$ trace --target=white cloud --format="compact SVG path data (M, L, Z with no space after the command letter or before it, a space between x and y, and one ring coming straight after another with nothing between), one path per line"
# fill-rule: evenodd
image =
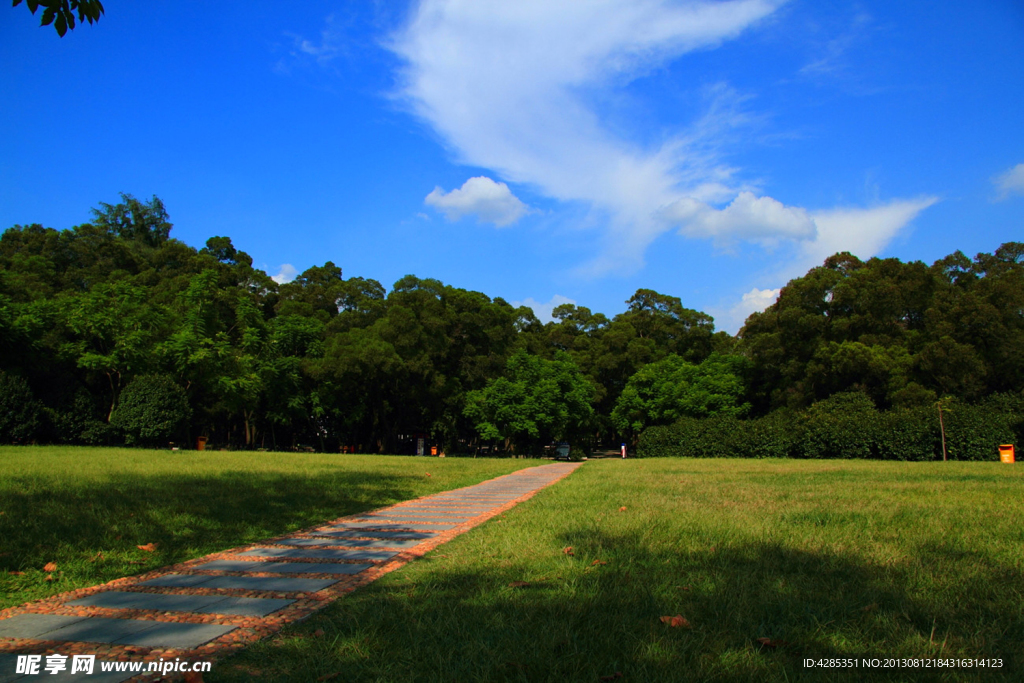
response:
M806 210L798 207L787 207L771 197L757 197L751 192L743 191L724 209L716 210L705 203L689 197L678 200L663 209L660 214L666 221L680 225L681 234L696 237L710 237L718 239L737 238L764 241L774 241L780 238L804 240L813 239L817 232L815 224Z
M733 332L740 327L748 316L755 312L759 312L764 310L775 302L782 288L768 289L759 289L755 287L742 295L741 300L729 310L725 320L718 323L720 330L723 326L731 328Z
M564 304L577 304L577 302L564 296L555 294L548 303L538 302L531 298L528 298L523 301L510 302L513 307L526 306L530 307L541 322L545 323L553 321L552 312L555 307Z
M283 284L292 281L298 273L297 269L292 264L285 263L280 266L278 274L271 277L272 280L279 284Z
M811 268L822 265L826 258L838 252L847 251L864 260L876 256L925 209L938 201L937 197L924 197L911 200L897 200L866 208L849 207L809 213L817 229L814 239L802 241L793 245L794 252L787 257L780 258L781 264L760 274L757 280L768 285L764 289L755 287L742 295L740 300L731 306L711 311L715 317L716 328L733 333L739 330L751 313L764 310L776 300L783 286L790 280L803 275Z
M512 194L506 183L498 182L483 176L469 178L462 187L446 193L438 186L423 200L427 205L442 211L449 220L456 221L468 215L476 215L481 222L490 222L501 228L515 222L528 212L528 207Z
M874 257L882 251L901 230L905 227L922 211L939 201L937 197L923 197L909 200L894 200L889 203L868 208L842 208L813 212L811 216L818 228L817 239L802 244L799 257L784 267L780 274L787 280L803 274L811 268L822 264L827 257L837 252L848 251L862 259Z
M993 181L1000 192L998 199L1004 199L1013 194L1019 194L1024 195L1024 163L1021 163L994 178Z
M498 3L465 2L458 0L423 0L413 12L407 25L391 38L390 48L405 61L399 97L447 141L462 163L492 169L511 182L531 184L543 194L562 201L580 201L606 212L612 219L606 245L607 261L593 264L596 271L621 266L625 259L638 265L647 246L669 227L655 215L658 209L686 196L705 201L735 197L729 170L718 164L708 140L735 121L735 109L726 93L713 91L708 115L687 132L647 150L603 127L590 101L594 90L624 84L687 52L715 46L738 35L772 13L782 2L778 0L697 1L683 4L661 0L605 0L599 3L532 0Z

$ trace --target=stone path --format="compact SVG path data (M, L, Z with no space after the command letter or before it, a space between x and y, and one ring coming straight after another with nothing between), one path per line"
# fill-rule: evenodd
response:
M251 546L233 549L133 577L129 577L0 611L0 682L41 680L54 681L78 680L111 683L127 680L168 680L168 676L99 671L99 661L216 660L277 631L286 624L305 618L349 592L421 556L454 537L511 508L574 471L581 463L556 463L526 469L472 486L437 494L347 518ZM97 655L95 673L70 675L72 654ZM15 673L18 654L42 655L39 675ZM45 672L46 655L67 655L66 670L53 674Z

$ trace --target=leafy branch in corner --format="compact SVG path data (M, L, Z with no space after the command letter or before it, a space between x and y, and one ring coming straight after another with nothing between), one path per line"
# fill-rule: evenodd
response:
M63 37L69 28L74 30L76 23L75 14L77 10L78 21L92 24L98 21L104 10L102 3L98 0L26 0L26 4L33 16L41 5L44 9L41 16L41 26L53 24L59 36ZM20 5L22 0L13 0L13 7Z

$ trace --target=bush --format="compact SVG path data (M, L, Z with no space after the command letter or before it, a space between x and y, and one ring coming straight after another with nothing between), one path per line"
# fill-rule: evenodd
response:
M794 414L781 410L758 419L746 420L720 416L704 419L684 418L671 425L647 428L641 435L637 451L639 457L744 457L869 458L903 461L942 460L941 434L937 408L933 405L879 412L866 395L853 392L835 395L810 407L807 411ZM994 460L998 458L997 445L1021 442L1021 431L1024 427L1024 398L1010 395L996 395L977 405L953 401L943 412L948 456L952 460Z
M957 402L951 403L949 409L944 411L944 418L947 450L949 459L958 460L998 460L998 445L1013 443L1015 438L1014 427L1019 418L1019 413L1015 416L996 396L979 405L971 405ZM941 444L938 451L941 459Z
M36 400L28 384L23 378L0 371L0 443L23 443L33 438L41 426L42 404Z
M941 436L937 410L933 407L918 407L914 408L899 409L879 414L875 432L876 440L876 457L887 460L912 461L935 460L937 455L941 459Z
M794 415L787 410L783 409L758 419L746 421L743 433L744 442L742 450L746 452L748 457L761 458L777 458L792 457L794 448L796 444L795 420Z
M860 392L846 392L836 394L811 406L797 422L798 432L794 453L797 457L814 458L871 458L876 439L878 413L870 398Z
M125 388L111 417L111 425L123 430L129 445L160 445L179 434L191 416L191 410L184 390L169 377L162 375L139 376Z

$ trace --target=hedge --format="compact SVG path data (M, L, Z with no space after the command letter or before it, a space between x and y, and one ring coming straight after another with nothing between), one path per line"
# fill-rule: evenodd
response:
M835 395L800 412L779 411L757 419L740 420L733 417L716 416L704 419L684 418L671 425L650 427L641 434L637 450L638 457L727 457L862 458L908 461L942 460L942 441L937 408L932 406L878 411L868 397L856 392ZM1022 442L1024 400L1020 397L1000 395L974 405L953 401L943 407L947 455L952 460L998 460L998 445Z
M119 398L118 404L111 416L110 425L124 431L127 445L164 445L168 439L180 437L192 414L185 391L169 377L162 375L145 375L135 379L124 390Z

